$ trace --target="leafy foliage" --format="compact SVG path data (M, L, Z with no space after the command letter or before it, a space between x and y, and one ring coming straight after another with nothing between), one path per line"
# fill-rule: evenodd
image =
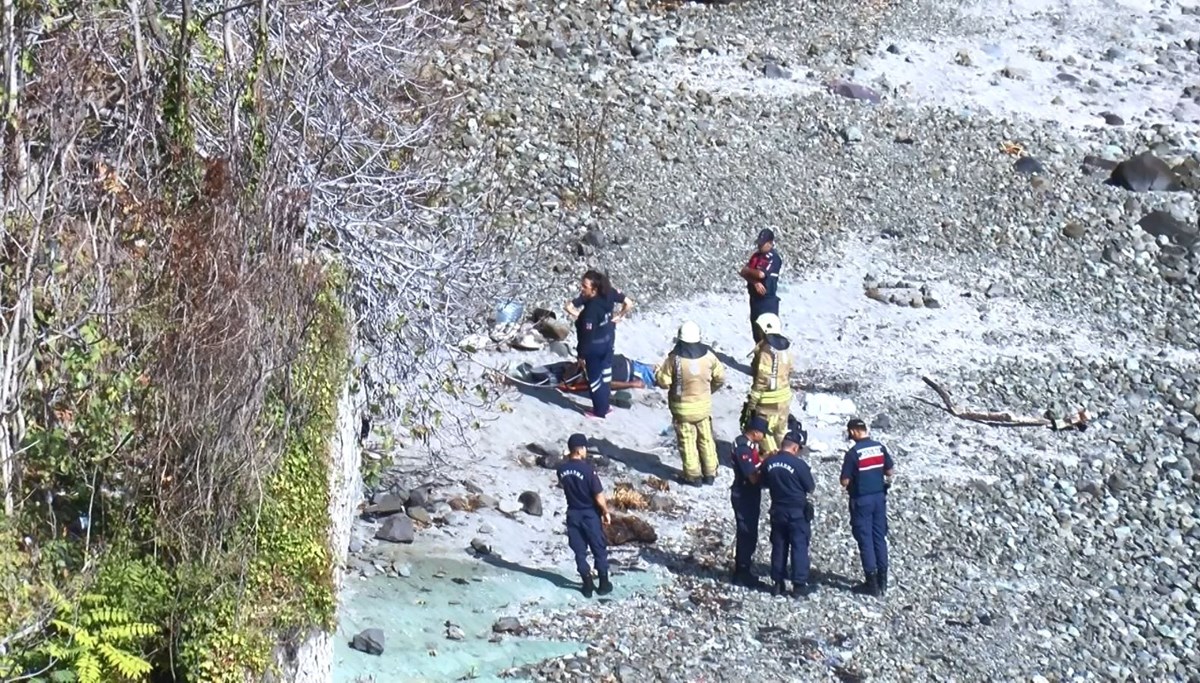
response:
M95 594L83 594L75 601L70 600L51 585L48 589L55 615L49 622L54 635L42 644L38 651L49 660L49 666L62 665L51 680L84 683L106 683L110 681L141 681L153 670L151 665L136 652L144 642L155 635L158 630L154 625L137 622L128 611L111 605L107 596Z
M249 3L18 0L0 9L4 131L0 138L0 397L0 677L44 675L49 680L143 680L151 675L180 680L239 681L266 668L281 636L332 623L334 603L328 533L329 440L347 373L347 291L361 304L370 292L384 292L419 323L434 321L437 340L455 334L448 308L494 267L481 251L490 243L442 216L426 216L419 198L433 193L437 175L410 169L427 156L433 92L397 66L394 55L415 54L437 17L415 4L297 0ZM395 245L387 289L362 274L383 270L361 258L367 245L388 240ZM432 341L411 355L401 347L420 341L415 323L386 346L435 368ZM353 280L314 256L328 246L344 250ZM442 415L434 405L414 403L416 428Z

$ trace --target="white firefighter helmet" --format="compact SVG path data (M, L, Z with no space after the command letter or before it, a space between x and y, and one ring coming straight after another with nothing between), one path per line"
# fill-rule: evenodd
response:
M689 320L682 323L678 330L677 337L678 341L685 343L696 343L700 342L700 327L694 322Z
M764 313L757 318L756 322L764 335L777 334L781 334L781 322L778 316L772 313Z

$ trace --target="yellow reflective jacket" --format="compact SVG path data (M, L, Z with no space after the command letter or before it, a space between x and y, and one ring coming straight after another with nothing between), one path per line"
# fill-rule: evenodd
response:
M707 346L698 343L692 344L677 343L676 347L657 368L655 374L655 385L668 390L668 405L673 416L683 419L702 419L711 415L711 394L725 383L725 367Z
M756 348L752 363L753 379L748 401L753 409L761 405L776 405L790 402L792 398L792 390L790 386L790 376L792 365L790 353L790 341L780 335L768 335Z

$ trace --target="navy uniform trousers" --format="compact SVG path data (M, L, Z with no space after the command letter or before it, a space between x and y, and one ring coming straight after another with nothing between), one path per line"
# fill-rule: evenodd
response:
M733 488L731 492L731 501L734 513L736 530L735 551L735 572L748 572L752 569L754 553L757 547L759 523L761 511L761 488L750 486Z
M795 584L807 583L810 569L810 554L811 526L804 507L771 510L771 578L775 583L789 579ZM791 565L790 578L787 571L789 558Z
M852 533L858 545L864 573L869 574L888 569L886 501L886 494L882 492L851 498L849 502Z
M612 368L614 355L614 351L611 345L605 349L590 350L583 356L589 385L589 392L593 407L592 411L594 415L602 417L607 415L609 411L609 405L613 372Z
M596 573L607 574L609 570L606 540L603 531L599 514L594 510L568 510L566 516L567 533L569 546L574 553L578 572L581 577L588 577L591 573L588 561L588 549L593 555Z
M767 313L779 314L780 299L777 296L776 297L750 298L750 320L752 328L753 338L756 343L762 340L763 334L756 324L757 317Z

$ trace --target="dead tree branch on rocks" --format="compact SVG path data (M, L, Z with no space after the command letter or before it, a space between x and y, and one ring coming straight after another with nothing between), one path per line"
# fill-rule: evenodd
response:
M941 405L918 397L917 400L944 411L957 418L992 426L1009 427L1045 427L1058 431L1074 428L1081 430L1086 429L1090 417L1087 411L1082 410L1073 415L1062 418L1021 416L1008 412L987 411L983 412L963 409L954 403L948 391L929 377L922 376L922 381L935 392L941 400Z

